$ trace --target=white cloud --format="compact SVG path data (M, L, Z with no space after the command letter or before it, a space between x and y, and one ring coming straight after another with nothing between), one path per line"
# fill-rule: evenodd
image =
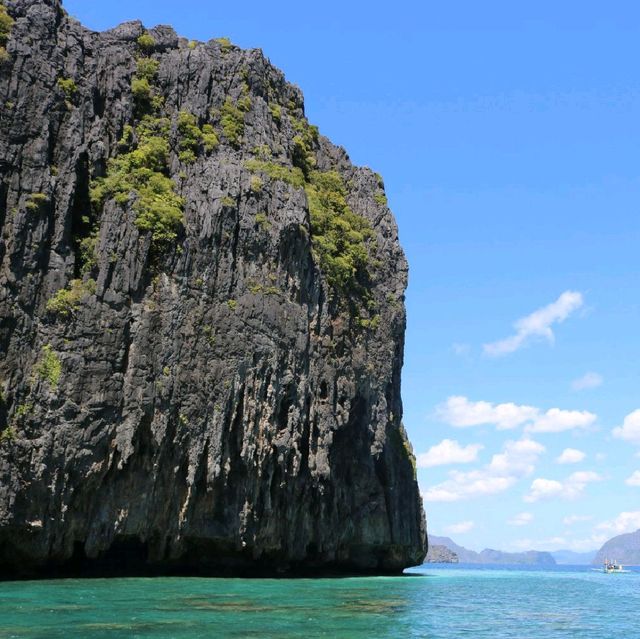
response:
M571 464L578 463L584 460L586 456L584 452L577 449L569 448L565 448L558 458L556 458L556 462L560 464Z
M502 453L493 455L491 462L480 469L467 472L453 471L449 472L449 479L426 490L423 494L424 500L430 502L452 502L487 495L497 494L505 491L515 484L520 478L530 475L535 469L538 458L545 450L544 446L530 439L522 439L517 441L508 441L504 444Z
M581 495L588 484L594 482L602 480L602 477L597 473L590 471L580 471L572 473L565 481L552 480L541 478L534 479L531 485L529 493L524 497L524 501L531 503L544 499L560 498L563 499L574 499Z
M640 470L638 470L633 473L630 477L626 479L625 483L630 486L639 487L640 487Z
M534 517L532 513L527 512L523 512L516 515L507 522L510 526L518 526L518 527L527 525L533 521Z
M463 534L471 531L475 526L475 522L471 521L465 521L455 524L451 525L445 528L445 532L453 534Z
M566 291L554 302L533 312L529 315L518 320L514 323L515 334L502 340L483 345L484 353L491 356L500 356L514 352L529 342L531 338L542 338L552 343L554 339L554 334L551 328L553 324L563 322L572 313L583 305L583 297L581 293L573 291Z
M603 522L597 526L597 529L616 534L622 534L632 532L634 532L640 528L640 511L626 511L628 512L623 512L614 520Z
M469 463L477 460L479 451L485 447L481 444L472 444L463 447L456 440L445 439L431 448L426 452L417 456L417 465L421 468L427 468L442 465L461 463Z
M600 374L593 372L588 372L583 376L573 381L571 385L572 389L576 391L586 390L596 388L603 384L603 378Z
M505 491L515 483L516 478L510 477L488 477L479 470L472 473L455 473L452 478L427 490L423 495L423 499L428 502L452 502L475 497L497 494Z
M568 533L566 537L554 537L550 539L521 539L513 543L512 547L522 550L532 549L545 550L569 549L578 552L584 552L600 548L607 540L616 535L633 532L640 529L640 511L621 512L616 518L601 523L595 526L590 535L583 538L578 538ZM565 518L564 522L566 526L579 521L588 521L594 518L588 516L574 515Z
M541 415L531 424L527 425L525 431L536 433L555 433L582 428L587 428L593 424L598 416L587 411L563 410L557 408L553 408Z
M576 523L589 521L593 519L593 517L588 515L572 515L566 516L563 520L563 524L566 526L571 526Z
M452 426L460 428L488 424L495 424L498 430L511 429L535 418L539 410L530 406L509 403L495 404L484 401L473 402L463 396L450 396L445 403L437 408L437 414L445 422Z
M529 475L535 470L535 464L542 453L546 450L544 446L530 439L526 438L515 441L507 441L504 446L503 452L493 456L488 468L493 473L499 475L515 475L519 478Z
M613 433L614 437L628 441L629 441L635 444L640 444L640 409L635 410L625 417L622 427L613 428Z
M526 432L555 433L580 428L586 428L592 425L597 419L596 415L587 411L567 410L552 408L544 412L536 407L511 403L494 404L486 401L470 401L466 396L450 396L445 403L438 406L436 412L441 420L456 428L463 428L480 425L495 424L498 430L513 429L526 423Z
M562 492L564 487L561 481L551 480L541 478L537 478L532 483L530 492L524 499L528 502L534 502L544 497L559 496Z

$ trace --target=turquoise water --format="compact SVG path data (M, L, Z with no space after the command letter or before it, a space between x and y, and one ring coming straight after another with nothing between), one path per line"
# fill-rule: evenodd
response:
M538 571L526 570L423 567L404 577L276 580L171 578L147 579L74 580L0 583L0 638L130 639L139 638L176 639L252 637L270 638L305 637L365 638L412 637L459 639L530 639L564 637L587 639L640 639L640 574L607 575L580 568Z

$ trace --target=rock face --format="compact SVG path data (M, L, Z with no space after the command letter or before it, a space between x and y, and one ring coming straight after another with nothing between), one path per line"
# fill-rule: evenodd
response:
M289 84L258 50L242 51L224 39L203 43L187 42L166 26L147 31L136 21L101 34L91 32L66 15L58 0L5 0L12 25L0 69L0 576L75 572L248 573L344 571L392 573L422 562L426 552L425 524L412 455L401 422L400 376L403 359L407 268L379 175L351 165L349 158L305 121L301 91Z
M633 533L628 533L616 536L606 542L597 553L592 563L596 565L602 565L606 560L619 562L625 565L629 565L640 566L640 529Z
M429 547L427 555L425 559L425 563L458 563L459 559L455 552L443 545L429 543Z

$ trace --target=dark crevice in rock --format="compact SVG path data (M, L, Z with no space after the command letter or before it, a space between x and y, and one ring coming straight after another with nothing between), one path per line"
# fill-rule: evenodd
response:
M71 234L75 256L74 267L74 275L76 278L81 277L85 266L83 259L81 248L82 241L88 238L94 232L91 216L91 206L89 192L89 176L88 157L86 153L81 153L77 159L75 168L76 182L71 209Z
M94 87L92 93L93 112L95 117L101 119L104 115L106 107L106 98L102 92L99 87Z

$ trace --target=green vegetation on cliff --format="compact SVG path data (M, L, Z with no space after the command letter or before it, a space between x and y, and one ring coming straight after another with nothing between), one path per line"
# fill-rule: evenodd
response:
M118 147L121 152L109 161L106 175L93 180L91 187L91 200L95 209L101 209L107 199L112 198L119 204L126 204L134 197L133 209L136 215L135 223L141 231L150 232L152 236L152 244L156 249L174 240L184 221L184 199L177 194L175 182L169 177L169 165L171 121L159 114L164 101L154 85L160 63L148 57L140 57L137 61L137 70L132 80L132 91L139 120L133 125L126 126ZM195 123L195 117L187 113L180 113L178 117L178 131L182 133L184 138L180 143L180 160L188 162L195 160L195 149L202 138L202 133ZM137 42L143 50L148 51L155 45L153 38L141 36ZM85 246L87 254L91 247Z
M197 118L193 114L187 111L181 111L178 115L177 129L179 138L178 144L180 161L190 164L196 161L200 145L204 147L205 151L209 153L213 151L219 144L219 140L212 125L210 124L204 124L201 129L198 125Z
M353 212L347 203L347 189L344 179L337 171L324 171L310 170L310 162L306 167L308 171L307 176L300 166L289 167L271 162L253 159L244 163L249 171L263 173L274 180L281 180L297 188L304 188L309 205L311 228L311 237L314 253L328 282L337 292L345 294L362 292L368 278L369 259L367 247L367 241L374 237L370 222L364 217Z
M9 38L14 21L8 13L3 1L0 0L0 63L4 62L8 57L8 55L5 47Z
M0 434L0 446L7 443L14 441L16 438L16 430L11 426L7 426Z
M154 85L159 67L159 62L149 57L139 57L137 60L137 69L131 81L131 88L136 108L136 112L138 116L158 111L164 104L164 99Z
M347 191L342 175L335 171L322 172L313 171L305 188L309 204L312 245L320 265L330 284L341 292L359 291L366 281L369 262L366 242L373 237L371 226L367 219L353 212L346 202Z
M49 197L44 193L31 193L28 197L25 206L26 210L31 213L35 213L40 212L45 205L49 202Z
M66 102L68 107L72 107L72 102L77 92L77 87L75 81L71 78L67 78L61 77L57 79L57 84L65 96Z
M235 103L231 97L227 97L221 109L221 118L220 122L224 136L232 146L238 147L244 134L244 115L250 108L250 100L248 96L244 96Z
M158 61L148 57L141 57L137 59L137 67L136 78L143 79L150 83L153 83L156 77L160 64Z
M253 159L245 161L245 167L250 171L263 173L273 180L279 180L298 188L303 188L305 184L305 180L304 175L300 169L296 167L289 167L271 162Z
M213 40L220 46L222 52L225 53L229 52L233 47L231 40L227 37L220 37Z
M141 50L145 52L150 52L154 48L156 43L154 37L147 33L138 36L137 43Z
M192 114L186 111L181 111L178 115L178 122L177 127L180 138L179 143L179 160L188 164L195 162L197 155L198 148L202 138L202 132L198 126L196 117Z
M48 382L51 387L56 387L60 379L62 368L60 360L50 344L48 344L43 347L40 360L35 369L38 376L42 379Z
M316 166L316 159L314 150L318 143L319 132L317 127L309 124L304 120L291 117L291 124L296 133L293 139L293 149L292 160L293 164L302 170L307 180L311 172Z
M285 182L296 188L304 188L309 206L312 245L314 254L331 287L342 296L366 297L365 288L369 279L369 268L370 264L367 243L374 235L369 220L353 211L347 203L348 189L342 176L337 170L321 171L317 170L316 150L319 142L319 133L317 128L306 121L289 115L289 121L296 134L293 138L292 160L293 168L263 159L252 159L245 162L245 167L250 171L266 174L271 179ZM363 328L376 328L379 322L379 318L362 319ZM270 106L271 114L277 113L278 122L283 114L281 108ZM382 199L376 196L376 203L383 204Z
M165 118L145 116L135 129L136 143L123 138L122 146L126 148L131 144L130 149L109 161L107 175L93 181L91 192L91 199L94 206L100 208L108 198L113 198L120 204L125 204L135 197L133 207L136 214L136 224L140 230L151 232L154 245L158 246L175 239L179 229L183 224L183 212L184 200L176 193L174 182L168 175L169 141L170 121Z
M96 283L93 279L89 279L85 282L79 279L75 279L70 282L69 287L58 290L56 294L48 300L46 307L49 312L55 315L59 315L66 318L78 309L82 299L89 295L94 294L96 289Z

